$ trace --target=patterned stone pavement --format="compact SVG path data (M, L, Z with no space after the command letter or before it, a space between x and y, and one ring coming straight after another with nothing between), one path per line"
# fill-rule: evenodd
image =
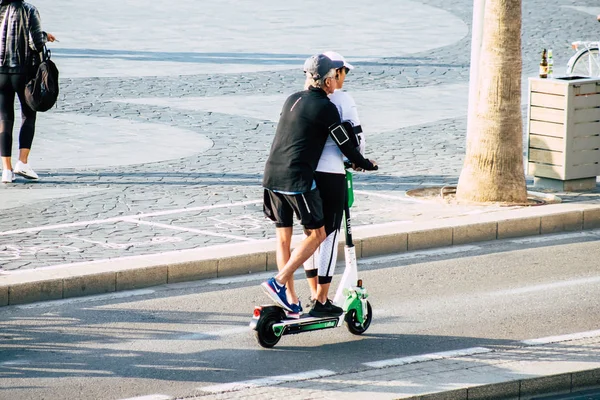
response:
M261 177L282 100L304 84L300 68L306 56L332 48L346 55L357 66L348 77L346 87L355 97L367 136L367 154L381 165L380 172L356 174L357 201L353 215L355 225L452 217L472 213L494 211L494 207L483 208L422 203L406 197L405 191L417 187L457 183L464 152L470 47L471 0L381 1L374 7L356 0L348 0L335 21L329 13L317 17L313 11L320 3L311 0L298 5L262 0L246 4L230 1L179 1L176 7L133 0L122 6L117 0L105 1L100 9L89 0L67 1L59 9L49 0L36 1L46 30L55 34L61 41L50 46L61 73L61 98L56 109L38 116L38 128L30 161L42 178L37 182L20 181L0 187L0 268L9 271L271 238L274 230L261 214ZM523 6L523 78L536 75L540 48L553 47L558 74L571 56L570 41L594 37L600 26L594 19L600 10L593 2L527 0ZM566 201L596 201L596 195L567 194Z

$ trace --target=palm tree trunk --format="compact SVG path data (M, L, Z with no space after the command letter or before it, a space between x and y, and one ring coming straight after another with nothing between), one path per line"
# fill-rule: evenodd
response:
M521 71L522 67L521 46L521 0L487 0L485 8L484 29L479 64L479 72L475 102L467 134L467 146L465 158L457 189L457 197L458 201L522 203L526 203L527 193L523 164L523 137L521 103Z

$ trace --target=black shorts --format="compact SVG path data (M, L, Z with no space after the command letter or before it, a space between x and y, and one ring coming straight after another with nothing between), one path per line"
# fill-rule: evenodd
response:
M331 233L340 229L342 222L347 193L346 182L346 178L344 174L327 173L321 172L315 172L315 179L322 201L322 206L324 217L324 225L327 237Z
M274 222L278 228L293 226L293 215L295 213L302 226L307 229L318 229L324 226L324 222L321 198L318 189L312 190L306 193L290 195L275 192L265 189L264 192L264 199L263 210L265 215Z

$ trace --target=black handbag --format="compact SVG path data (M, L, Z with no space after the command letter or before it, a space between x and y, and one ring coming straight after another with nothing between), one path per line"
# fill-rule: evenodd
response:
M42 51L41 59L35 71L35 75L27 83L25 89L25 100L27 104L32 110L42 112L46 111L53 107L58 99L59 91L59 72L55 64L51 59L51 53L45 45Z

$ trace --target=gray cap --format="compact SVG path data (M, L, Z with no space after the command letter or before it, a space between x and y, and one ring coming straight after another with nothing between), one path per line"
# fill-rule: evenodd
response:
M342 68L344 65L343 61L335 61L323 54L319 54L311 57L306 60L304 64L304 71L310 75L314 80L320 79L328 73L331 69L335 69Z

